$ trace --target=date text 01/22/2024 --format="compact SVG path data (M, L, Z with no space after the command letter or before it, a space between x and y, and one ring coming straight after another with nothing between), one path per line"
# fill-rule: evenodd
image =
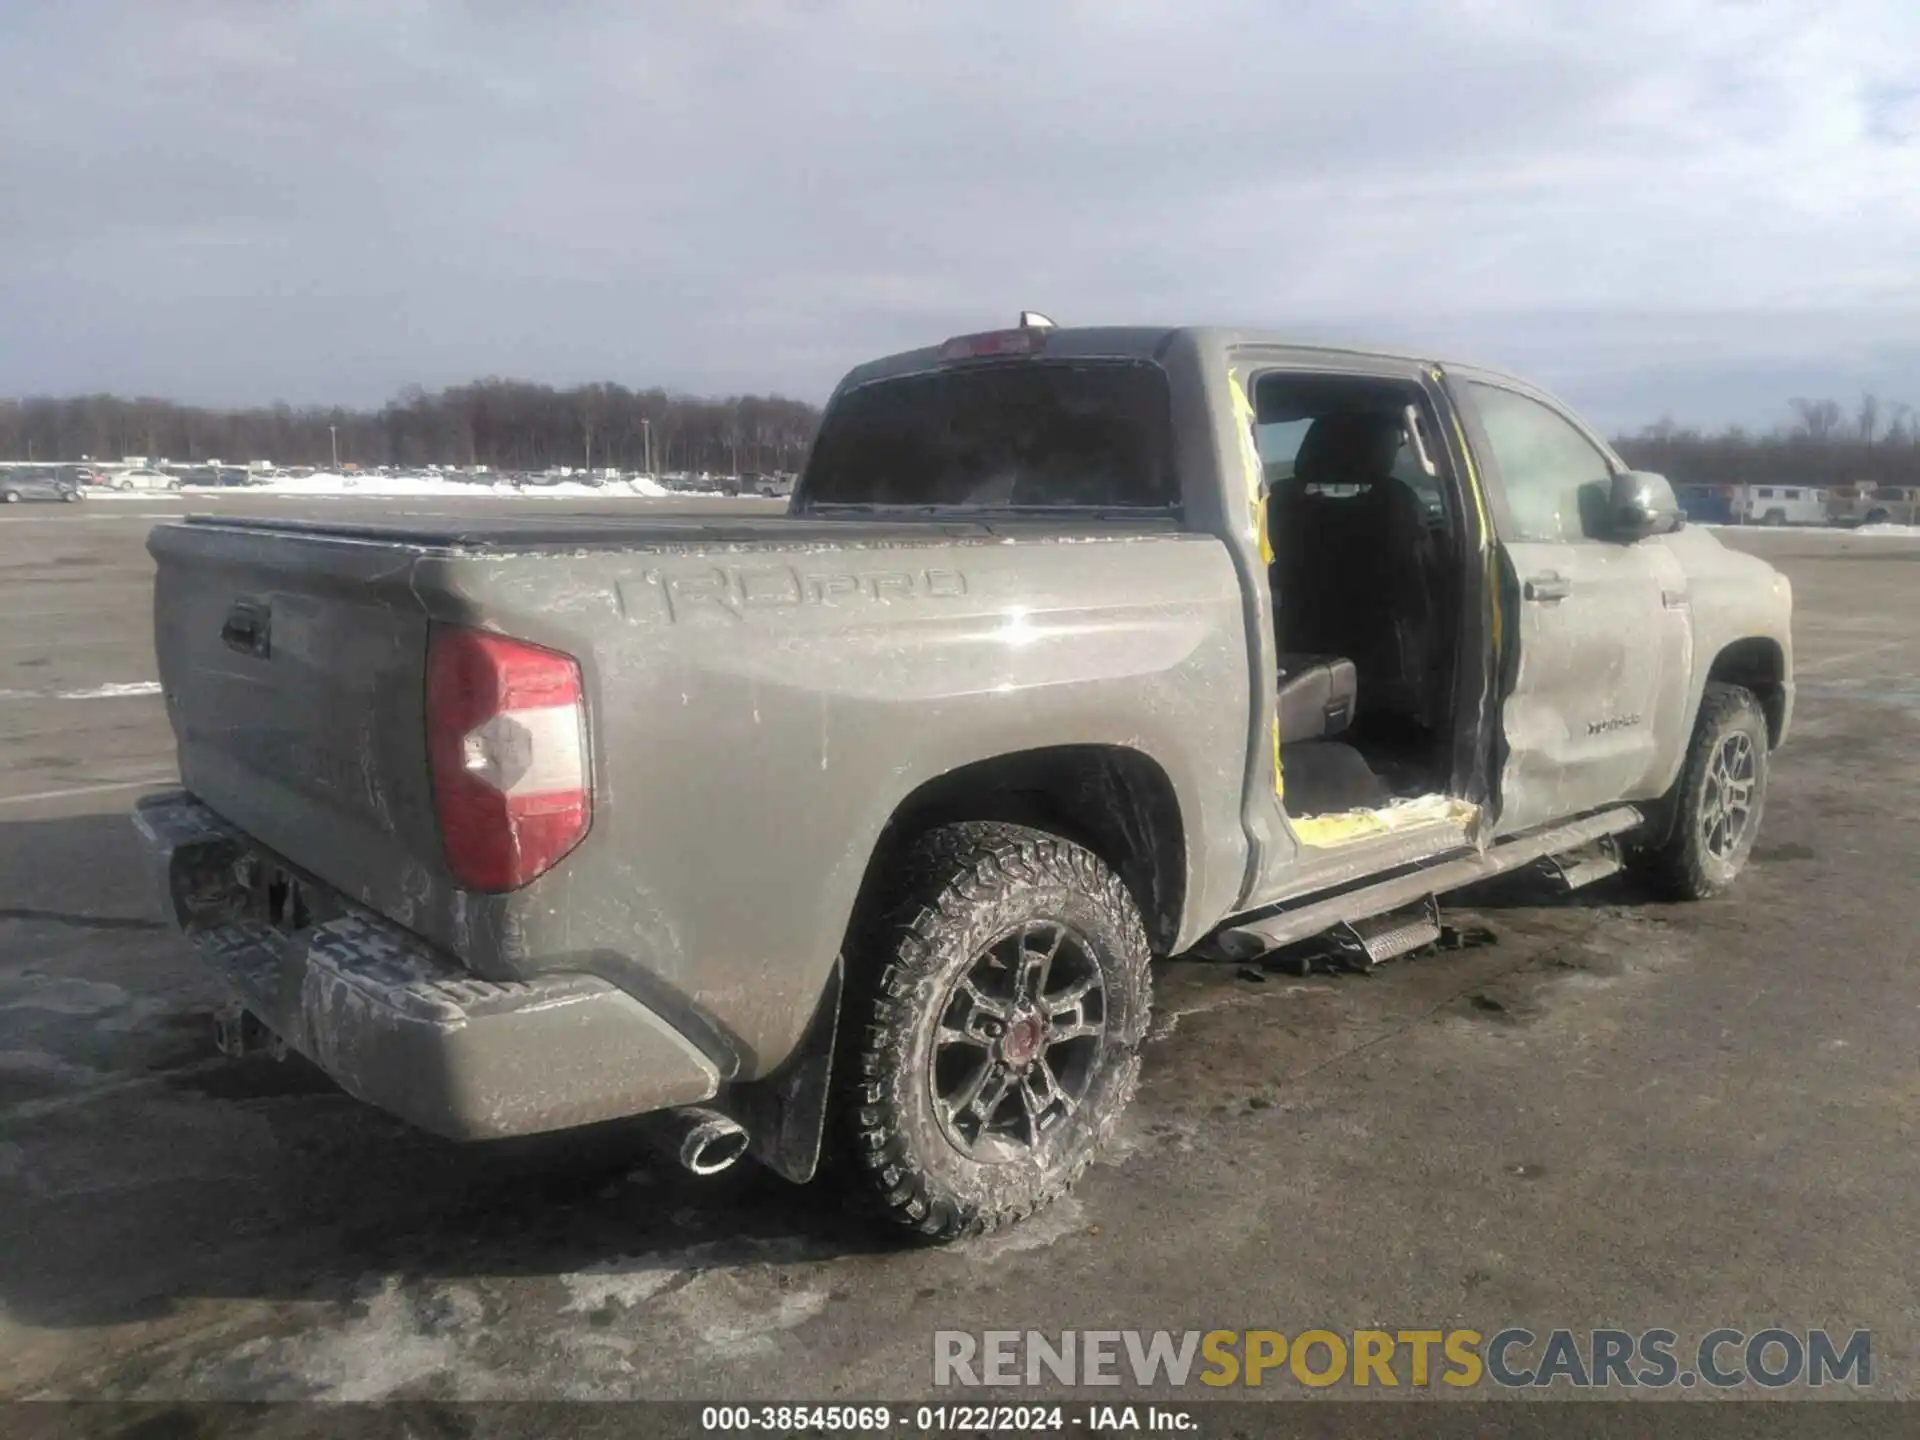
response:
M998 1433L1021 1434L1078 1429L1175 1433L1196 1431L1197 1420L1185 1409L1161 1405L1102 1404L1070 1407L1061 1405L972 1405L960 1404L894 1409L888 1406L808 1405L708 1406L701 1413L701 1430L715 1432L792 1433L805 1430L844 1433L882 1433L896 1428L917 1433Z

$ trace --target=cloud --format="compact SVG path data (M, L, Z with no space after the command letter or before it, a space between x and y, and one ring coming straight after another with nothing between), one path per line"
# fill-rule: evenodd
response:
M628 6L360 0L273 5L122 2L17 8L0 22L0 194L0 299L10 318L0 391L118 388L208 400L380 400L407 381L441 385L484 372L820 394L855 360L1040 307L1064 321L1212 321L1383 336L1520 364L1623 423L1667 411L1707 421L1771 419L1785 398L1763 389L1775 372L1892 387L1911 362L1920 278L1920 145L1914 67L1920 11L1903 0L1649 0L1628 7L1518 0L1430 3L1126 0L935 7L853 0Z

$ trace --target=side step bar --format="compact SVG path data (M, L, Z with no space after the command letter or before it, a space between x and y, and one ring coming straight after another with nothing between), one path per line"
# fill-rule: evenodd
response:
M1624 868L1624 859L1613 837L1607 836L1580 850L1544 857L1540 864L1568 892L1576 890L1616 874Z
M1438 904L1431 896L1412 906L1334 928L1336 936L1361 957L1367 969L1440 941L1443 931Z
M1435 896L1631 830L1643 821L1639 810L1623 805L1575 822L1515 836L1479 853L1444 862L1325 899L1228 926L1215 935L1220 949L1234 959L1247 959L1320 934L1342 924L1350 925Z

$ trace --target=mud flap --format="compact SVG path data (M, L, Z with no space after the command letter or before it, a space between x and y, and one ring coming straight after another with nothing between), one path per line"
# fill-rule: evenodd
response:
M749 1155L789 1181L803 1185L814 1177L821 1153L844 978L844 959L837 956L811 1021L788 1061L773 1075L732 1088L716 1106L747 1131Z

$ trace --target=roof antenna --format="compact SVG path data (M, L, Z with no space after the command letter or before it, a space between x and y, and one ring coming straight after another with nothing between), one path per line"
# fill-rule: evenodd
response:
M1054 321L1038 311L1022 310L1019 316L1019 328L1024 329L1034 328L1041 329L1057 328Z

